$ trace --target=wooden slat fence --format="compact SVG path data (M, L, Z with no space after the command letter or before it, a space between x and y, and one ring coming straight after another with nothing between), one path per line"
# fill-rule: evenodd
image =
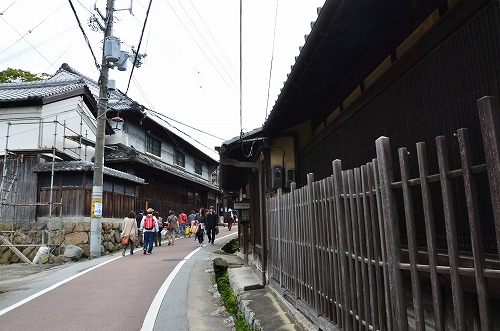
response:
M457 329L493 330L500 328L498 308L494 308L500 297L500 109L497 98L485 97L478 101L479 113L486 163L473 166L467 129L459 129L456 134L460 153L461 169L450 170L447 142L444 136L436 137L436 159L439 173L429 175L426 143L416 143L416 155L410 155L405 147L398 149L397 162L392 159L389 139L381 136L375 143L378 157L358 168L343 170L340 159L332 162L333 175L315 182L314 175L309 173L307 185L297 189L294 182L288 195L279 190L277 196L268 199L269 245L269 278L271 283L323 330L330 329L353 330L434 330ZM453 189L458 185L465 195L471 252L459 251ZM477 191L488 189L475 185L475 175L487 173L492 207L492 219L480 219ZM494 223L498 255L486 255L484 251L482 225L486 222ZM436 234L437 223L444 224L446 235L446 250L438 249ZM417 243L417 229L425 226L425 247ZM417 165L418 177L411 178L409 165ZM394 164L399 164L399 181L394 180ZM439 185L441 195L437 196L430 185ZM436 208L442 208L441 218L436 218ZM399 236L406 234L404 247Z

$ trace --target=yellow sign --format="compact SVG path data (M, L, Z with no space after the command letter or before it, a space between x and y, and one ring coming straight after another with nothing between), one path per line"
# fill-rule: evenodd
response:
M91 217L100 218L102 217L102 199L92 199L91 212Z

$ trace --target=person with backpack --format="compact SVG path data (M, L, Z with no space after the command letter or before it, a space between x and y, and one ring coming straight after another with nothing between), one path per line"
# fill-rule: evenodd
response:
M148 254L148 255L152 254L155 233L158 232L158 223L153 215L154 210L151 208L149 208L146 215L143 218L140 225L140 229L144 235L144 239L143 254Z
M174 245L176 236L179 229L178 218L175 216L175 212L172 210L169 211L169 215L167 218L167 223L170 225L168 229L168 245Z
M188 219L186 213L183 211L182 210L178 217L179 231L178 233L180 238L181 234L185 239L186 235L186 228L188 221Z

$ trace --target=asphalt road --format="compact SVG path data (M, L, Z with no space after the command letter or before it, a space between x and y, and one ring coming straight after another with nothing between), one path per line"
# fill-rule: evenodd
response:
M208 290L212 287L211 260L213 252L236 235L232 233L226 237L217 239L214 245L206 245L199 249L196 242L189 238L176 240L174 246L163 245L154 248L152 255L142 255L142 249L136 250L134 255L121 256L120 252L104 257L47 269L37 266L28 266L24 269L20 266L11 269L0 267L0 330L185 330L230 330L223 323L227 315Z

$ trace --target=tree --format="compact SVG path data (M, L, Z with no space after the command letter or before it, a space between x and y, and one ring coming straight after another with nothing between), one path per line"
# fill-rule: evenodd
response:
M33 81L42 80L51 75L46 73L36 74L20 69L16 69L8 68L5 70L0 72L0 83L7 83L24 82L28 82Z

